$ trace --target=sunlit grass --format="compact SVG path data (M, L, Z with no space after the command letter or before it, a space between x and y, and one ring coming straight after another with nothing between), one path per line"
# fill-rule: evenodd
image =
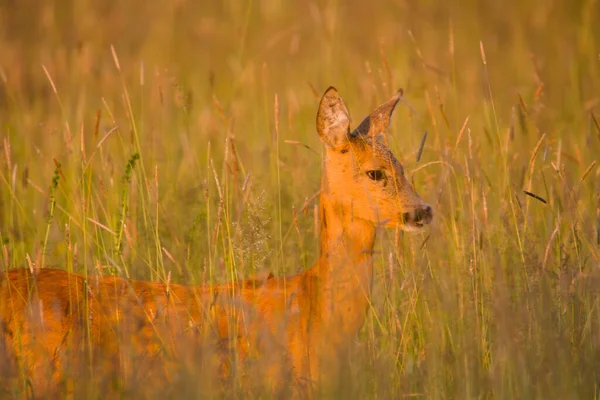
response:
M133 278L196 284L222 282L272 272L280 276L305 270L317 257L313 195L319 190L322 149L314 127L319 95L330 85L337 86L356 122L401 86L410 105L397 109L388 139L422 196L435 208L432 230L418 235L381 231L375 255L376 275L368 321L359 335L337 390L353 397L534 398L595 398L600 377L600 322L598 295L600 280L600 35L598 2L481 2L289 3L274 0L255 3L219 2L209 5L184 2L147 4L139 1L66 4L62 1L0 5L0 137L0 231L2 268L52 266L86 274L109 273ZM188 366L163 392L182 397L219 393L198 364ZM140 377L116 388L127 396L146 392ZM91 387L77 389L91 398L103 392ZM416 161L424 131L429 132L420 161ZM26 390L23 379L10 393Z

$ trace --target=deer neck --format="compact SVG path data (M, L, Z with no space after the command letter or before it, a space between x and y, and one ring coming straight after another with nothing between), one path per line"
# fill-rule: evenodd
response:
M322 322L331 324L333 330L346 337L357 332L364 323L368 307L373 271L372 253L375 237L375 228L370 222L352 217L352 209L345 209L341 202L336 202L331 194L324 189L320 196L320 253L318 261L312 270L317 278L322 317Z

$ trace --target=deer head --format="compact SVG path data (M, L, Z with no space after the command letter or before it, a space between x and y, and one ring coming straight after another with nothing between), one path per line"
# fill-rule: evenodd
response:
M405 176L404 169L386 144L385 135L394 110L402 95L401 91L374 110L354 131L350 130L350 115L344 103L334 87L329 87L321 99L317 116L317 131L326 148L325 168L322 189L332 205L347 216L367 221L377 226L393 227L398 226L407 231L416 231L421 229L432 221L432 209L414 190Z

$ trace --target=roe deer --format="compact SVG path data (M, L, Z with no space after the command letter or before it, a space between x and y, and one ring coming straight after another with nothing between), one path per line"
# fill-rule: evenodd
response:
M78 368L67 377L68 365L78 358L85 366L94 357L108 361L108 367L123 372L133 369L128 357L142 355L149 358L166 353L165 362L186 355L188 343L211 339L216 344L218 374L222 380L233 374L231 359L237 360L244 375L250 373L252 361L258 359L266 385L277 390L288 387L297 395L310 395L315 387L334 375L341 354L364 323L368 311L373 274L372 254L377 227L398 227L410 231L420 230L432 220L432 209L414 191L404 174L403 168L382 139L401 95L401 91L372 112L354 131L350 131L350 115L336 89L330 86L320 101L316 122L318 133L326 148L320 195L320 255L313 267L298 275L249 280L210 286L190 286L131 280L113 276L85 276L56 269L16 269L0 274L0 347L29 380L34 391L65 387L65 379L77 379ZM284 385L288 376L292 385Z

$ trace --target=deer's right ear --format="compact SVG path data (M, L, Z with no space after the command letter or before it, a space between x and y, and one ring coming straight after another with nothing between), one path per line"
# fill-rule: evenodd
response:
M343 144L348 140L350 123L350 115L343 101L339 96L337 90L333 87L329 87L324 94L320 102L317 118L317 130L322 142L329 147L335 148Z

